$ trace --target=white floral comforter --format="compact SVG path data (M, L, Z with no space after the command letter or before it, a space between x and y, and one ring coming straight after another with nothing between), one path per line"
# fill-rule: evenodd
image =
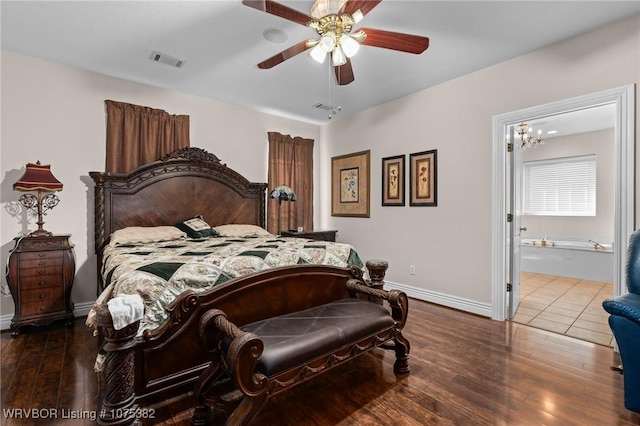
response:
M176 241L107 247L104 252L102 276L106 287L87 318L87 325L95 326L95 309L119 294L139 294L144 301L145 311L139 330L139 336L144 330L156 328L167 319L166 306L187 289L201 292L234 278L273 267L297 264L324 264L338 266L357 265L366 273L362 262L352 245L296 238L270 236L266 237L185 239Z

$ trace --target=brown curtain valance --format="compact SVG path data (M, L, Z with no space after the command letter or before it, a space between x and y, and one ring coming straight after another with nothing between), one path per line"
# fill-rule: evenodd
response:
M163 110L142 106L109 100L105 100L107 116L106 131L106 161L105 172L122 173L127 172L139 166L156 160L177 149L189 146L189 115L172 115Z
M278 218L278 204L276 200L270 198L268 202L267 229L272 233L277 233L278 227L278 219L281 221L281 230L295 229L301 226L306 230L313 230L313 140L281 134L277 132L268 132L269 148L269 161L268 178L269 192L279 185L286 185L292 188L298 199L293 202L281 202L281 217Z

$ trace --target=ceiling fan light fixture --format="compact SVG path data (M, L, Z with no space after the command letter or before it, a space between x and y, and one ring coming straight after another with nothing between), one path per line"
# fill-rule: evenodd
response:
M340 38L340 45L346 57L351 58L356 54L359 49L360 45L356 40L347 34L343 34Z
M339 66L343 65L347 63L347 59L345 55L345 54L340 46L336 46L332 53L332 65L335 66Z
M322 45L319 42L317 45L310 50L310 55L313 59L319 63L323 63L327 55L327 53L324 49Z
M336 46L336 40L335 33L330 31L322 35L320 39L319 45L324 51L328 53L333 51Z
M327 15L337 14L347 0L316 0L312 7L310 11L310 16L319 19Z
M315 30L317 37L299 42L258 64L259 69L269 69L307 50L316 62L323 63L326 59L327 54L331 54L331 61L337 83L341 86L347 85L355 81L350 58L356 54L361 44L403 52L419 54L425 51L429 45L428 37L369 28L364 28L354 31L354 25L373 10L383 0L315 0L309 16L285 5L276 0L242 0L242 4L262 12L268 13Z

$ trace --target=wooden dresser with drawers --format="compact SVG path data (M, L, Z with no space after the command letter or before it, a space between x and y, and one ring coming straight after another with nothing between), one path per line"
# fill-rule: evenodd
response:
M69 240L70 235L34 236L15 238L15 246L10 253L7 269L7 280L15 306L15 313L11 323L12 336L18 336L21 327L27 325L45 325L58 320L65 320L68 326L72 325L74 317L73 312L73 304L70 299L75 272L75 260L72 245Z

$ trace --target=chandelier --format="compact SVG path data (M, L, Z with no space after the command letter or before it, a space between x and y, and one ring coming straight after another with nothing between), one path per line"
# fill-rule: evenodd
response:
M364 31L359 31L353 34L350 33L354 25L362 19L362 15L359 11L352 15L344 13L337 15L345 0L326 0L324 1L317 1L311 11L311 15L316 19L308 24L320 35L320 40L310 40L307 45L315 45L310 52L310 56L319 63L323 63L327 55L331 53L332 63L333 66L340 66L346 64L347 60L356 54L362 41L367 37Z
M527 125L527 123L522 122L517 125L517 132L520 137L521 141L521 145L522 151L533 146L544 144L542 137L542 131L538 130L536 138L533 134L533 129Z

